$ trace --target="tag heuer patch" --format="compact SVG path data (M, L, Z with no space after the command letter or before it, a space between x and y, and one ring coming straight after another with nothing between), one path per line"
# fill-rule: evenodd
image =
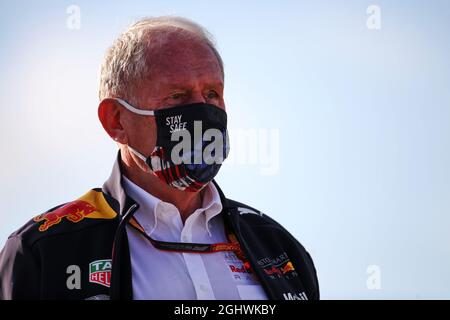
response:
M96 283L102 285L106 287L110 287L111 273L112 266L111 259L106 259L104 260L98 260L94 261L89 264L89 282L94 283Z

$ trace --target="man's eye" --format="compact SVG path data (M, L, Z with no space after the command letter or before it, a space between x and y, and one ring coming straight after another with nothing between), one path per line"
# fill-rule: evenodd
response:
M214 99L219 97L218 93L216 91L212 90L210 90L207 95L207 98L210 99Z
M184 93L173 93L175 94L171 94L170 97L170 98L174 100L178 100L184 97Z

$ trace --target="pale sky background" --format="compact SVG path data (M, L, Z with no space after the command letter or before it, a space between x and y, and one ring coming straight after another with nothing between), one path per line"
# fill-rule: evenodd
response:
M279 141L270 151L280 159L276 174L265 175L261 157L253 164L229 164L222 169L217 179L227 196L255 207L276 219L301 241L314 258L324 299L402 299L450 298L450 151L450 1L440 1L202 1L1 1L0 5L0 137L2 145L0 199L0 243L2 247L8 235L34 216L58 204L72 200L94 187L100 187L109 174L116 154L116 147L103 130L97 118L97 72L105 51L117 35L138 18L166 14L182 15L201 23L213 33L225 63L226 79L225 96L231 128L278 133ZM377 4L381 10L381 30L369 30L366 25L368 5ZM73 4L81 9L81 29L67 29L67 8ZM372 291L366 285L369 265L379 266L381 289ZM235 139L232 143L230 156L238 156Z

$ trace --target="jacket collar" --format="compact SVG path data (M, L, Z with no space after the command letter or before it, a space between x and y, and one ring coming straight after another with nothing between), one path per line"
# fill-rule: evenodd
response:
M119 151L115 160L112 171L109 177L105 182L102 187L103 192L110 195L114 199L118 202L119 206L119 214L123 214L128 208L130 206L136 202L128 196L125 192L122 186L122 180L121 159L121 155Z

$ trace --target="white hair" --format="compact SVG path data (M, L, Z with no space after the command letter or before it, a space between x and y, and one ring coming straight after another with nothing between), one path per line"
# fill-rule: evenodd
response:
M178 31L187 31L208 45L216 56L218 60L222 73L223 78L224 72L223 62L215 46L214 38L207 30L198 24L186 18L171 16L161 16L142 19L132 25L123 33L118 38L108 50L101 66L100 73L99 96L100 100L112 97L120 97L135 103L130 91L143 80L147 78L150 70L150 60L147 56L147 49L152 40L163 34L167 29Z

